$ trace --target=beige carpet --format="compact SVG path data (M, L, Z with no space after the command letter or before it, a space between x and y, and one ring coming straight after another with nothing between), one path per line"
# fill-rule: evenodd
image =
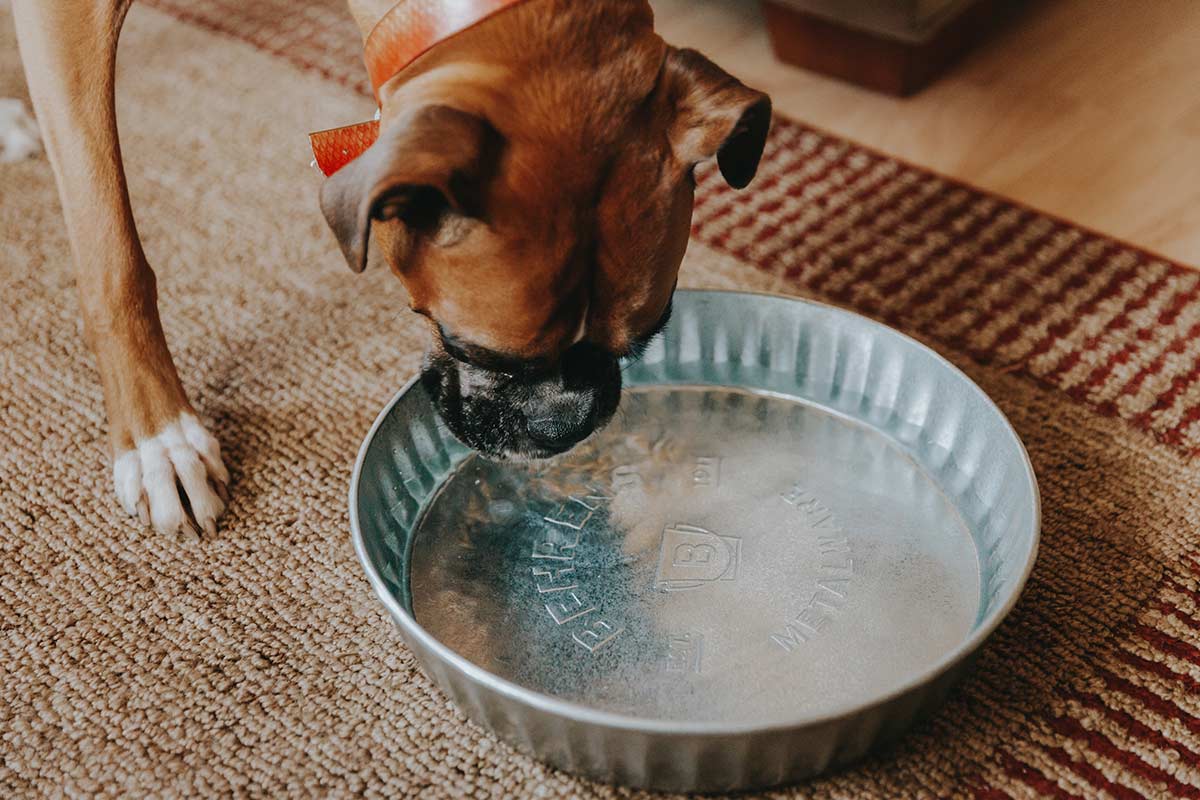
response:
M202 414L212 420L232 468L234 500L218 536L189 547L156 537L123 516L110 490L101 397L81 333L51 172L44 159L0 168L0 624L0 796L348 796L613 797L637 794L579 781L529 760L464 720L417 668L371 594L350 547L345 498L355 449L379 408L417 367L423 336L393 278L377 267L358 277L347 271L315 205L319 176L308 167L305 132L367 117L372 104L355 91L353 45L331 2L292 4L306 13L248 18L236 2L160 3L178 15L135 5L123 41L119 109L134 208L147 251L159 274L164 324L184 381ZM999 401L1027 443L1042 484L1045 518L1043 551L1026 595L947 708L889 752L843 773L781 793L790 797L1196 797L1200 795L1200 467L1196 459L1196 274L783 122L777 130L759 188L736 201L706 182L683 284L817 294L888 319L946 352ZM10 20L0 15L0 97L23 94ZM292 42L298 19L330 41Z

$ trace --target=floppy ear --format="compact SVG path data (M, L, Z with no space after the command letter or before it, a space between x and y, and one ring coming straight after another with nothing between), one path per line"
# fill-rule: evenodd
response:
M676 115L671 125L670 136L675 153L683 162L694 164L716 156L721 173L731 186L740 189L748 185L756 173L770 126L772 106L769 96L747 87L695 50L671 48L666 59L664 78L675 106Z
M351 269L359 273L365 268L371 224L375 220L399 219L415 234L421 226L435 222L447 211L468 216L480 214L482 186L498 135L486 120L448 106L425 106L387 126L374 145L325 180L320 191L320 205Z

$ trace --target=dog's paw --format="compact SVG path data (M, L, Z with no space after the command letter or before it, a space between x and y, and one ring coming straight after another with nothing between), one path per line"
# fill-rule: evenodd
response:
M42 148L37 124L20 100L9 98L0 98L0 162L13 162L34 156L40 153Z
M116 455L113 469L116 494L127 512L152 525L159 533L197 538L201 529L211 535L216 533L216 520L224 510L229 475L221 457L219 443L193 414L185 413L154 436L138 441L136 448Z

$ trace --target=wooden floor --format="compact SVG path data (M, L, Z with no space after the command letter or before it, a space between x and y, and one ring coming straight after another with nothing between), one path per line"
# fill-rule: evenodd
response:
M661 33L672 43L698 48L744 81L773 95L777 111L853 140L1147 248L1200 268L1200 3L1195 0L1034 0L1008 25L936 83L911 99L893 99L781 64L774 59L755 0L653 0Z

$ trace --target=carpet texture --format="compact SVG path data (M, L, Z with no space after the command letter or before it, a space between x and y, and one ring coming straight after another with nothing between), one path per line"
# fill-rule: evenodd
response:
M221 440L233 472L233 502L217 536L191 546L158 538L123 516L110 488L101 395L83 340L51 171L44 159L0 167L0 526L0 796L197 796L641 797L640 793L579 781L520 755L465 720L418 670L371 593L350 547L345 496L356 447L380 407L417 366L424 336L394 279L380 268L349 274L315 206L319 175L308 168L306 132L370 117L355 29L335 1L159 0L133 9L122 44L119 111L135 214L159 282L165 328L186 386ZM945 708L887 753L838 774L777 794L795 798L1022 797L1200 798L1200 274L791 122L778 121L757 183L744 194L727 191L710 170L702 179L683 285L778 291L828 300L894 324L947 354L999 402L1026 443L1041 482L1045 514L1042 553L1023 599ZM10 18L0 16L0 96L23 95Z

